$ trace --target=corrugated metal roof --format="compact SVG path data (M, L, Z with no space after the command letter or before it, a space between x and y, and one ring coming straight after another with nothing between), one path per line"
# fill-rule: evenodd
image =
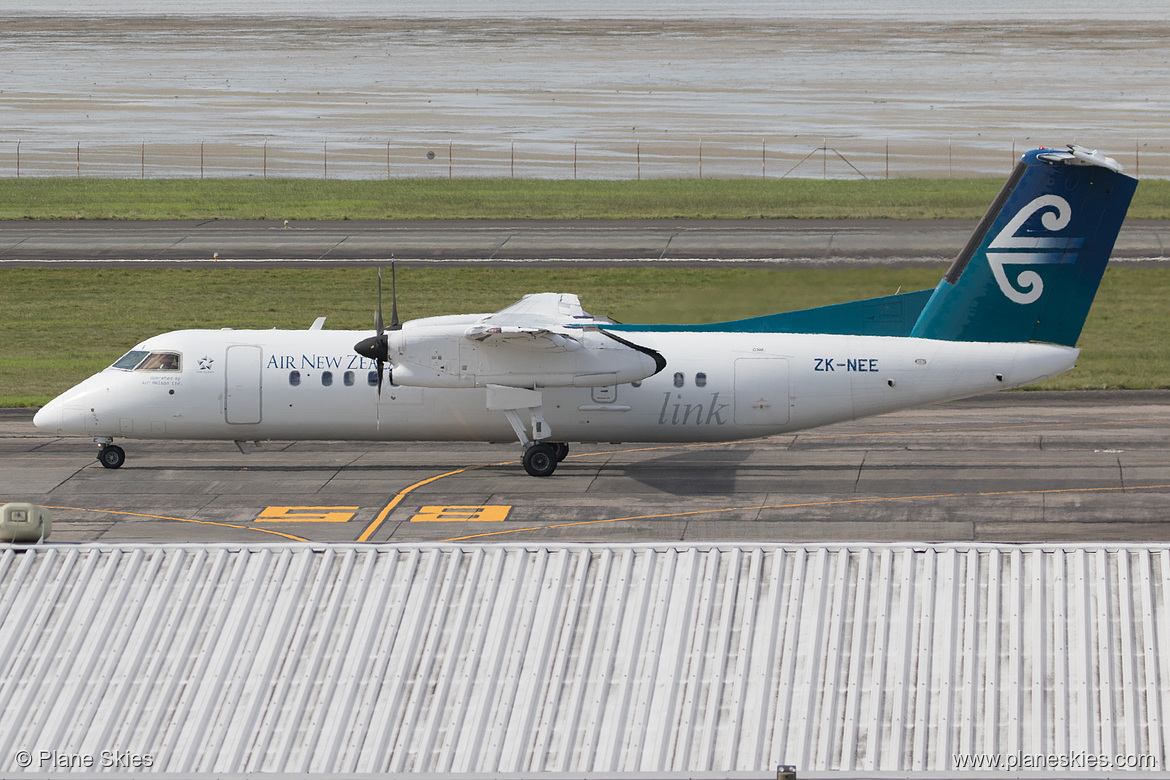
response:
M29 751L36 771L41 751L100 757L104 750L150 757L152 771L178 773L773 773L779 763L810 771L957 773L962 755L1054 761L1075 773L1086 756L1153 756L1143 769L1165 771L1170 724L1170 546L851 545L373 546L106 545L11 547L0 553L0 775L15 771L18 751Z

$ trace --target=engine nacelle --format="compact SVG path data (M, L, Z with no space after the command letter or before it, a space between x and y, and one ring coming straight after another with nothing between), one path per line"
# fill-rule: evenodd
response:
M665 366L665 360L655 352L607 334L596 327L588 327L565 333L517 329L486 328L451 322L429 322L406 323L401 330L388 332L388 357L392 367L392 382L399 385L442 388L471 388L498 385L533 388L610 386L640 380L655 374Z

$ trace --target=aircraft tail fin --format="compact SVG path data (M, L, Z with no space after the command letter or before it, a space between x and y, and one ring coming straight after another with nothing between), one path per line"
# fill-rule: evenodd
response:
M917 337L954 341L1043 342L1075 346L1138 182L1121 172L1121 165L1097 152L1070 145L1068 151L1039 149L1024 154L977 228L924 307L910 335Z

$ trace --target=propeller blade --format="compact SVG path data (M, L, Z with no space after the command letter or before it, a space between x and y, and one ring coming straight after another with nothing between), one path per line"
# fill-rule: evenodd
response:
M378 335L382 334L384 330L382 312L382 270L379 266L377 276L378 302L375 317L375 329Z
M384 361L380 359L376 361L377 377L376 415L376 429L380 431L380 402L383 383Z
M396 303L396 289L395 264L392 260L391 268L392 274L392 308L390 330L399 330L402 326L399 320Z
M375 317L375 325L376 335L362 340L354 345L354 351L361 356L372 360L376 363L377 377L377 398L380 403L385 365L388 360L389 346L382 315L382 269L378 267L378 302ZM380 422L380 406L379 408L379 424Z
M389 360L389 342L382 314L382 270L379 266L377 277L378 300L375 316L375 335L357 342L353 347L356 353L375 362L377 374L377 401L376 406L377 424L380 428L380 401L384 380L386 364ZM392 310L389 330L400 330L402 326L398 318L396 298L395 265L392 261Z

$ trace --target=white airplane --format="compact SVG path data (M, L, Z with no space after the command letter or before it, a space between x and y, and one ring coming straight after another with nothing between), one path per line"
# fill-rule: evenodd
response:
M777 434L1034 383L1073 368L1079 352L1075 345L1137 184L1113 159L1072 145L1066 150L1036 149L1025 154L937 289L709 325L625 325L584 313L575 294L533 294L496 313L432 317L398 323L395 309L389 329L383 328L380 305L373 332L323 330L323 317L307 330L184 330L149 338L101 372L52 400L33 419L40 431L94 438L102 466L118 469L126 458L114 438L232 440L246 453L248 440L520 440L525 470L535 476L551 476L572 442L716 442Z

